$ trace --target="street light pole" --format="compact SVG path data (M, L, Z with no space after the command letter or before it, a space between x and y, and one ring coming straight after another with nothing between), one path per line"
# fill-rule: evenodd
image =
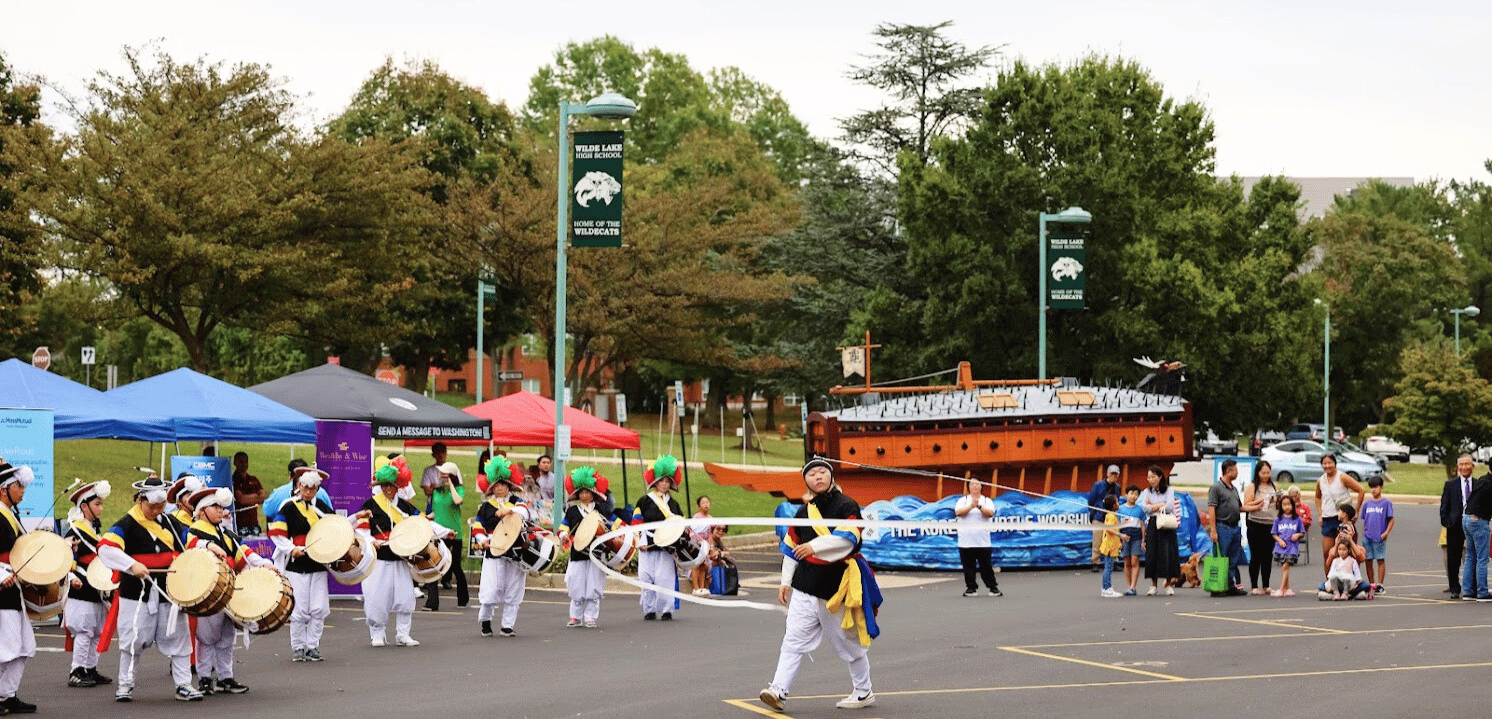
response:
M569 229L570 159L569 123L571 115L587 115L608 119L625 119L634 115L637 107L635 102L616 93L607 92L583 104L560 100L559 105L558 143L556 265L553 377L552 392L555 405L555 441L553 462L555 479L555 499L553 503L553 527L557 531L563 519L564 503L562 499L569 439L564 420L565 398L567 245Z
M486 283L479 277L477 283L477 330L476 347L477 351L475 397L475 404L479 404L483 401L485 344L484 339L484 318L485 296L489 293L495 293L495 286Z
M1454 317L1455 335L1455 342L1454 347L1456 356L1459 357L1460 353L1459 345L1460 339L1460 321L1462 314L1471 317L1477 317L1480 313L1480 308L1475 305L1470 305L1464 308L1450 310Z
M1324 393L1323 406L1323 435L1331 438L1333 426L1330 419L1330 384L1329 380L1330 362L1330 310L1329 303L1324 302L1318 298L1314 300L1314 304L1323 306L1326 311L1324 324L1323 343L1324 358L1323 367L1323 389Z
M1048 301L1047 276L1050 270L1047 257L1048 237L1048 222L1060 222L1078 224L1089 224L1092 220L1092 214L1079 207L1073 206L1057 214L1039 213L1039 247L1038 332L1039 336L1038 355L1038 379L1045 380L1047 376L1047 321Z

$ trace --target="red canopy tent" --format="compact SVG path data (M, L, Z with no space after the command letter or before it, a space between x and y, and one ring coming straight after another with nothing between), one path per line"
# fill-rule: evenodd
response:
M519 392L464 408L463 412L492 421L492 445L550 447L554 440L555 403L551 400L527 391ZM565 423L571 427L571 447L581 449L640 449L640 439L637 433L593 416L575 408L566 407L564 413ZM448 446L489 444L482 440L444 440ZM429 445L428 441L409 441L409 445Z

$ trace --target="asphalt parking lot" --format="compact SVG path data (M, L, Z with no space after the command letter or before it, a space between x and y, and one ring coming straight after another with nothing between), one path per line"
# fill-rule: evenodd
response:
M1492 605L1446 600L1435 506L1399 506L1399 528L1390 540L1389 592L1372 601L1318 602L1309 590L1290 600L1266 597L1210 598L1197 589L1181 589L1175 597L1098 598L1099 576L1084 570L1005 572L999 578L1005 597L961 597L962 579L945 573L882 573L887 598L880 617L884 633L871 650L877 704L854 712L833 707L849 691L846 668L826 645L805 662L784 714L771 713L754 698L772 675L782 631L782 615L762 610L685 606L674 622L643 622L632 594L612 593L604 602L599 630L566 629L567 605L563 591L530 589L513 639L478 637L474 607L457 611L447 595L444 613L417 612L413 632L421 647L371 649L356 601L337 601L322 646L328 662L292 664L285 630L238 649L237 678L253 688L247 695L209 697L203 704L174 702L163 657L145 656L133 705L114 704L111 688L68 689L60 629L38 628L40 653L28 664L20 695L53 716L183 716L222 712L314 716L691 717L965 717L1035 713L1056 717L1132 712L1151 717L1189 717L1210 709L1267 713L1334 712L1333 696L1381 716L1480 714L1485 701L1479 682L1492 668L1492 658L1480 642L1492 627ZM749 573L743 579L752 600L769 596L769 576ZM1321 578L1319 557L1293 577L1297 592ZM116 653L100 667L111 677L118 671Z

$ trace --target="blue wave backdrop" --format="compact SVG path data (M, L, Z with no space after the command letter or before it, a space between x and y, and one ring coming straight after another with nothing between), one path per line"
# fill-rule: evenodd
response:
M1060 490L1049 497L1032 497L1011 491L994 498L996 527L1002 522L1043 521L1073 524L1074 531L1051 530L1029 531L992 530L991 540L993 565L1012 568L1028 567L1037 568L1087 566L1091 560L1092 538L1084 494ZM957 526L954 508L962 495L952 495L932 504L914 496L902 496L889 501L876 501L863 509L864 519L883 520L945 521L949 524L948 530L864 530L861 554L875 569L910 569L961 570L957 549ZM1181 507L1178 537L1179 550L1183 558L1194 552L1210 550L1211 542L1199 522L1197 508L1189 494L1177 492ZM784 501L775 512L776 517L792 517L800 505ZM786 528L776 528L780 538Z

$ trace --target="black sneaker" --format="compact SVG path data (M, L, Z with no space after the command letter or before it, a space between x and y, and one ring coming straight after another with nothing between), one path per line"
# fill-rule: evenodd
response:
M500 636L505 637L516 637L516 632L510 627L502 627L500 630Z
M671 612L663 612L659 618L662 621L669 621L673 619Z
M967 589L961 596L968 597L972 597L978 595L977 589Z
M480 624L480 636L485 637L493 637L493 632L490 621L482 621Z
M0 708L11 714L25 714L34 713L38 710L36 705L21 700L17 697L13 696L0 702Z
M644 620L652 621L657 619L657 614L654 612L649 612L644 615Z
M96 686L96 682L85 668L77 667L70 672L68 680L68 686L79 688Z
M992 588L988 590L987 595L993 597L1003 597L1003 593L997 588Z
M296 648L293 652L292 662L305 662L310 661L307 649L301 648Z
M319 662L324 661L324 657L319 652L319 648L314 647L305 650L306 660L312 662Z
M217 682L217 692L228 694L241 694L249 691L249 687L238 682L231 677L226 679L222 679Z
M210 696L214 694L214 688L213 679L206 677L204 677L198 680L198 691L204 696Z
M107 685L112 684L112 679L99 673L96 667L86 670L97 685Z

